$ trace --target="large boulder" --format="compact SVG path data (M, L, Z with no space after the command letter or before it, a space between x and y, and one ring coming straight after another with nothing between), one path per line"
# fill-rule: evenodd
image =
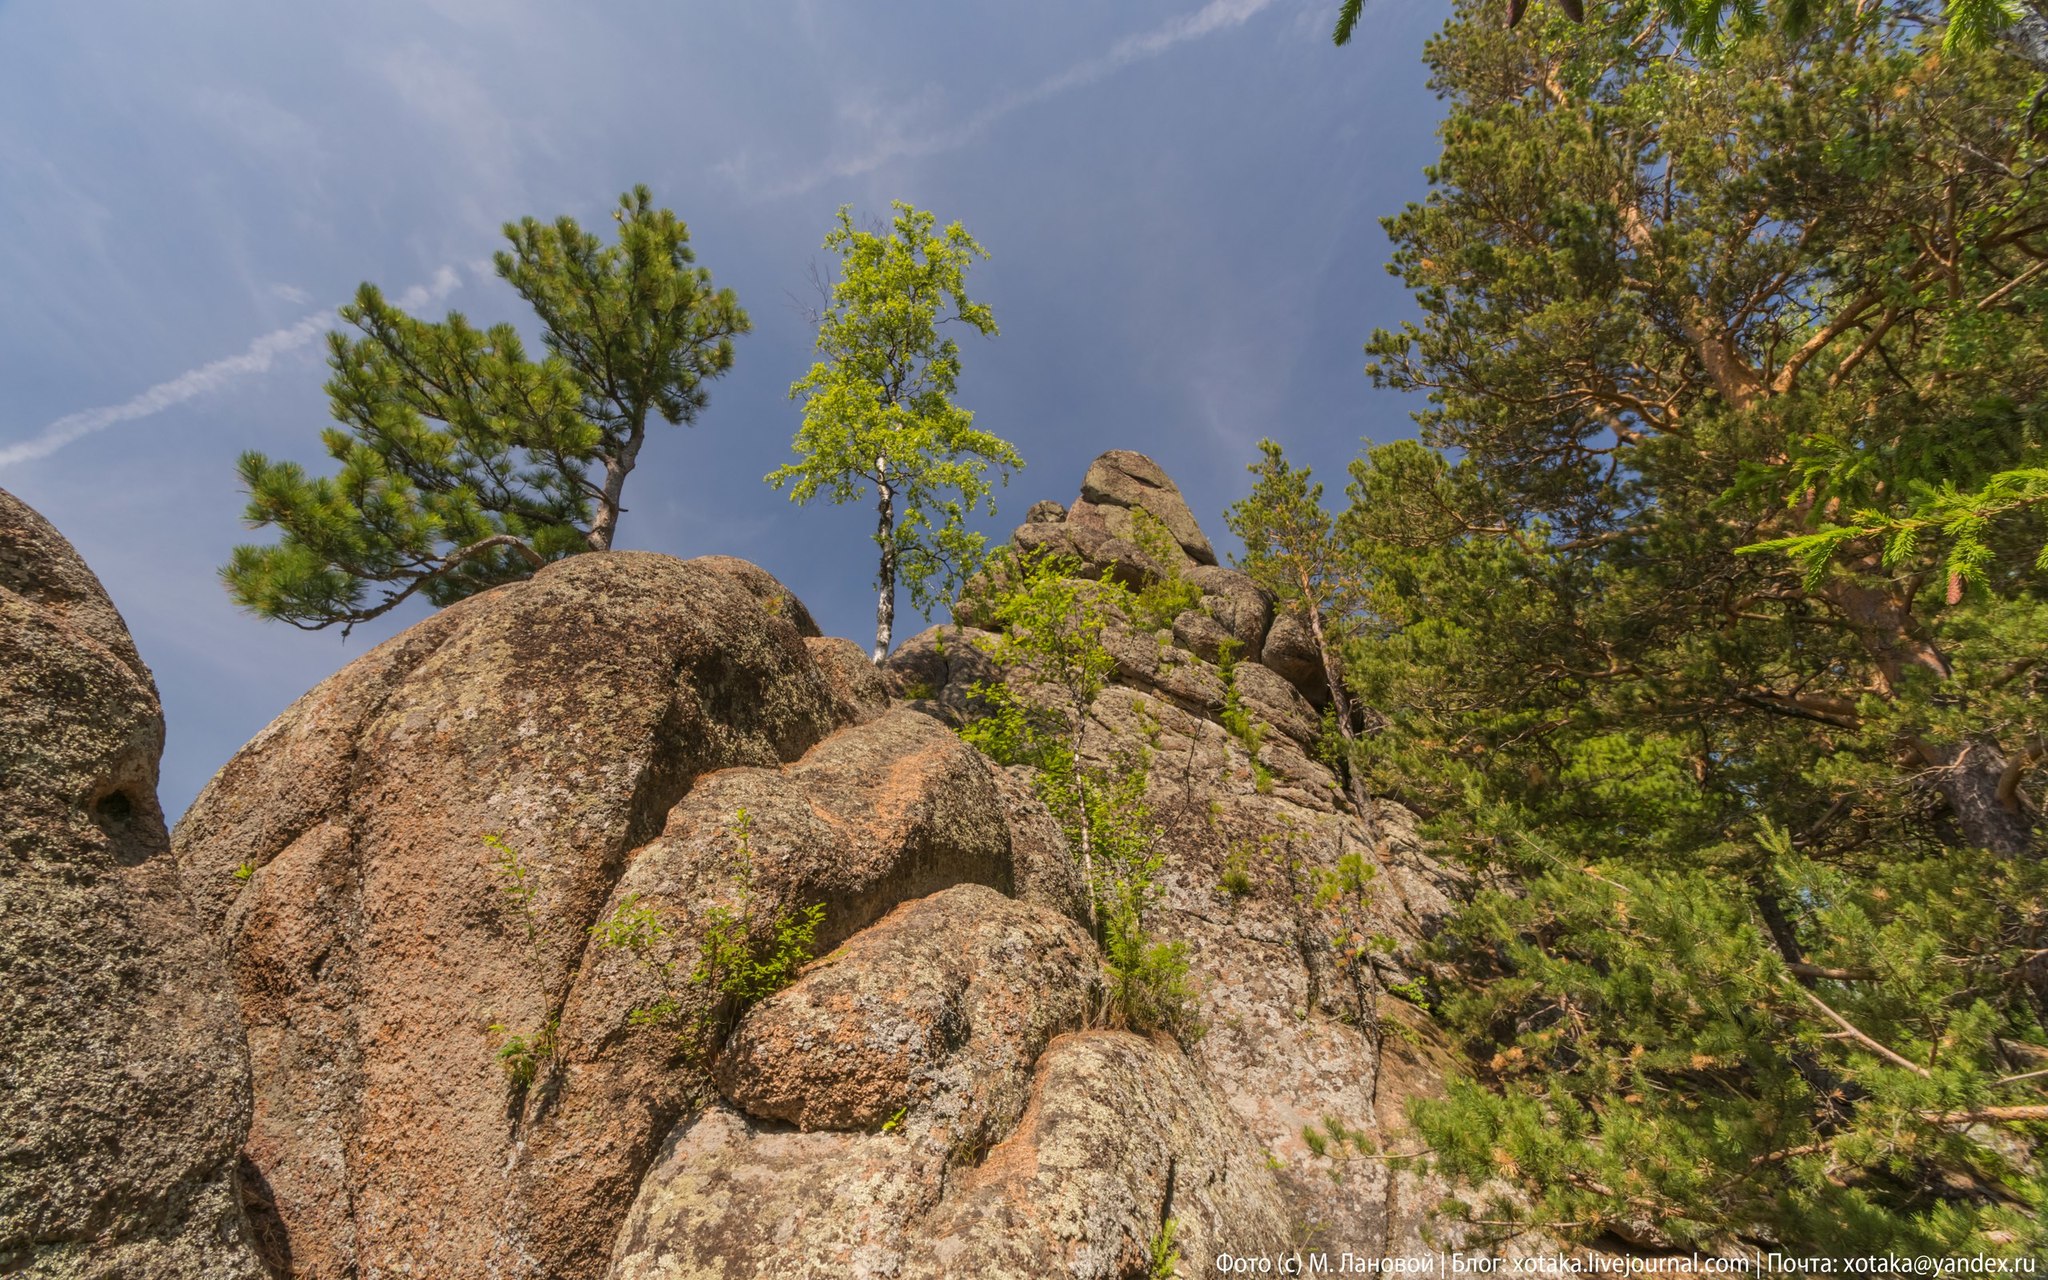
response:
M803 1130L903 1128L913 1109L919 1114L909 1131L930 1135L940 1150L986 1149L1006 1133L1023 1108L1032 1065L1054 1035L1082 1027L1098 999L1097 954L1092 941L1075 922L979 885L961 885L904 905L809 969L797 983L754 1007L744 1018L713 1073L725 1100L757 1119L785 1121Z
M1060 1275L1108 1278L1141 1275L1168 1221L1184 1259L1208 1259L1220 1252L1280 1256L1288 1246L1288 1220L1274 1171L1199 1070L1172 1046L1113 1031L1075 1031L1093 998L1086 937L1030 907L973 901L959 888L902 910L878 927L873 946L845 953L748 1017L730 1076L736 1095L681 1125L648 1178L620 1236L610 1280L787 1280L887 1276L901 1280Z
M1142 542L1134 532L1132 511L1144 511L1162 524L1180 550L1196 565L1216 565L1214 552L1177 487L1156 462L1142 454L1126 450L1110 450L1094 460L1084 476L1079 500L1067 512L1069 525L1096 525L1129 542Z
M735 562L687 563L639 552L579 556L450 607L364 656L297 702L221 771L180 824L175 843L194 900L227 947L248 1032L255 1099L247 1165L267 1187L266 1233L289 1239L294 1266L306 1274L595 1275L637 1179L675 1115L703 1093L700 1075L665 1070L656 1036L623 1034L632 991L619 956L592 946L588 928L612 908L623 875L644 869L680 801L709 793L702 780L723 770L775 772L863 714L844 680L807 645L808 616L769 576ZM944 853L906 833L908 869L892 882L887 850L868 855L869 916L887 909L888 884L928 893ZM903 811L918 809L925 774L875 769L874 780ZM1003 875L1000 818L978 827L976 865L990 879ZM528 1046L556 1026L556 1052L501 1058L516 1035ZM726 865L703 841L704 882ZM878 843L900 831L861 813ZM983 775L972 808L993 803L993 784ZM829 867L841 848L836 838L811 857ZM699 923L674 921L681 947ZM616 1109L593 1122L592 1101Z
M1260 661L1300 691L1314 705L1319 707L1330 701L1328 681L1325 675L1320 654L1308 625L1292 613L1283 612L1270 624Z
M980 646L991 634L973 627L938 625L926 629L901 642L878 669L888 693L955 725L962 724L980 709L972 691L977 684L996 682L999 673Z
M508 1174L512 1197L536 1207L487 1258L510 1275L537 1258L537 1276L594 1275L606 1263L618 1225L667 1131L713 1098L707 1068L718 1061L725 1008L686 973L702 960L715 912L753 913L767 933L776 917L822 906L814 948L825 953L866 930L899 904L960 884L982 885L998 900L1014 886L1007 833L993 778L978 754L929 716L902 709L834 734L787 767L737 767L706 774L669 813L660 836L634 852L598 919L651 910L670 932L656 958L675 967L665 976L639 957L600 947L589 952L560 1009L556 1059L522 1101L519 1151ZM521 1026L541 1026L549 1010L539 1003L521 1009ZM643 1012L676 1001L673 1011L649 1025Z
M1214 565L1198 565L1187 571L1186 578L1203 593L1202 600L1205 610L1239 645L1238 658L1259 662L1273 614L1273 598L1244 573Z
M1038 1062L1029 1106L1013 1133L956 1182L942 1206L923 1224L901 1274L926 1280L968 1275L994 1280L1029 1280L1051 1274L1096 1280L1148 1275L1156 1247L1180 1253L1183 1274L1205 1273L1219 1254L1283 1259L1293 1243L1290 1214L1267 1156L1198 1068L1171 1046L1117 1031L1088 1031L1056 1040Z
M1012 544L1024 554L1049 554L1077 559L1088 577L1108 576L1129 587L1140 588L1164 576L1216 565L1214 552L1176 486L1151 459L1132 451L1112 450L1094 460L1084 478L1081 495L1069 508L1048 500L1032 504L1025 523L1012 534ZM1149 530L1140 526L1148 520L1154 527Z
M260 1278L238 1195L235 1161L249 1122L249 1086L240 1024L219 951L198 925L181 888L155 789L165 727L154 683L112 602L66 540L21 500L0 489L0 815L4 815L6 854L0 873L0 985L8 1006L0 1047L0 1273L33 1277Z
M1140 588L1157 579L1165 567L1157 564L1129 538L1117 535L1100 521L1085 523L1063 522L1027 522L1012 533L1013 544L1026 555L1040 554L1078 559L1088 577L1107 576L1131 588Z

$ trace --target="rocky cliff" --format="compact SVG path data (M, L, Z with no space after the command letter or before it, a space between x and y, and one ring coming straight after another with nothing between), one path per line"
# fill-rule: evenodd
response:
M0 489L0 814L6 845L0 864L0 1126L0 1274L40 1277L260 1277L243 1239L234 1168L248 1122L249 1088L241 1029L218 943L200 927L177 873L155 790L165 726L154 683L113 604L66 540L15 496Z
M1350 814L1316 751L1316 670L1260 589L1216 559L1170 479L1139 454L1098 459L1074 504L1040 503L1016 538L1137 584L1178 575L1202 598L1164 629L1112 628L1119 675L1092 713L1085 750L1103 762L1141 742L1153 760L1149 801L1166 828L1166 892L1153 931L1189 945L1206 1033L1188 1047L1106 1025L1103 974L1070 850L1021 771L996 768L953 733L986 671L971 627L914 636L877 672L852 643L822 638L799 601L751 564L628 553L579 556L445 610L359 659L298 701L219 772L166 844L151 792L161 726L148 678L91 578L40 523L0 560L9 662L7 799L32 819L10 842L9 918L33 918L39 942L0 953L32 975L30 1035L0 1046L32 1144L1 1167L0 1268L26 1258L44 1274L594 1277L1145 1275L1170 1238L1192 1276L1222 1252L1271 1255L1317 1246L1375 1253L1413 1243L1436 1194L1357 1148L1304 1138L1333 1123L1399 1151L1399 1102L1435 1077L1418 1018L1384 992L1454 887L1417 849L1404 813ZM766 999L750 999L745 943L767 937L818 956ZM1353 852L1380 868L1362 902L1318 903L1314 877ZM1264 741L1225 730L1224 640L1244 654L1229 676ZM1337 964L1337 943L1364 930L1388 939L1366 969ZM93 1094L94 1071L158 1083ZM103 1131L65 1126L57 1108L92 1110ZM1171 538L1141 538L1141 510Z

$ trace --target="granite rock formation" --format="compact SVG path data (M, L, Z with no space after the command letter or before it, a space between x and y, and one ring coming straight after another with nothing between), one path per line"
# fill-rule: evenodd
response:
M0 995L5 1002L5 1033L0 1035L0 1274L52 1278L249 1278L261 1276L246 1239L236 1162L249 1122L249 1082L239 1021L219 949L192 911L176 869L155 789L165 727L153 679L102 586L61 535L16 497L0 489L0 808L7 842L0 878Z
M955 735L993 673L972 627L934 628L905 642L878 671L851 642L822 637L804 606L765 570L729 558L588 553L449 607L364 655L299 700L221 770L167 841L151 790L162 726L148 678L103 594L47 528L0 506L0 604L7 612L8 805L30 820L10 845L9 913L33 919L35 949L0 940L10 970L30 974L28 1035L0 1049L31 1149L0 1167L0 1263L32 1256L40 1274L391 1277L1131 1276L1170 1241L1195 1275L1218 1253L1419 1249L1441 1188L1304 1136L1332 1119L1401 1151L1401 1103L1440 1077L1425 1022L1390 992L1459 886L1424 855L1401 809L1352 813L1321 753L1317 685L1266 593L1216 558L1170 478L1141 454L1098 458L1074 503L1037 503L1014 542L1072 553L1088 575L1190 581L1201 600L1166 628L1112 627L1118 675L1091 712L1084 752L1098 763L1149 752L1149 800L1166 833L1166 894L1149 927L1189 946L1205 1034L1182 1043L1117 1028L1072 851L1023 770L998 768ZM766 998L742 999L709 964L735 941L768 947L799 921L814 959ZM1318 902L1318 877L1355 853L1377 869L1364 896ZM1230 690L1265 734L1249 742L1221 721ZM90 1035L60 1025L76 990L100 1013ZM52 1119L74 1101L93 1128L73 1143ZM1339 959L1366 934L1387 939L1362 968ZM99 1085L121 1070L146 1082L129 1095ZM24 1172L58 1188L35 1198Z

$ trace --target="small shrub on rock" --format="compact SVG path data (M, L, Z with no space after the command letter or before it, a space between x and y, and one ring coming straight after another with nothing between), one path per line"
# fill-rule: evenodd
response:
M799 909L779 907L771 914L762 908L752 883L751 818L744 808L736 810L730 831L735 841L736 904L708 908L696 955L686 972L670 941L675 933L656 910L631 893L623 896L613 911L590 928L599 948L625 952L657 982L660 996L628 1012L631 1026L667 1028L708 1048L720 1041L745 1008L790 984L812 956L825 907L822 903Z

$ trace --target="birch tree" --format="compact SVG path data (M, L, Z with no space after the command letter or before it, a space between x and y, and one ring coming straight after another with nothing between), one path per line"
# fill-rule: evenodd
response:
M802 505L823 494L836 505L874 498L879 561L874 662L881 663L892 643L898 585L908 588L913 606L923 613L951 598L980 561L984 538L965 526L977 507L994 515L990 466L1005 480L1024 463L1010 443L973 427L973 413L953 403L962 364L952 328L961 326L985 337L998 333L992 312L966 295L966 271L987 253L957 221L940 230L933 214L899 201L888 229L859 229L843 206L823 246L841 259L818 329L819 359L789 393L803 403L802 421L793 443L797 459L767 475L766 482Z

